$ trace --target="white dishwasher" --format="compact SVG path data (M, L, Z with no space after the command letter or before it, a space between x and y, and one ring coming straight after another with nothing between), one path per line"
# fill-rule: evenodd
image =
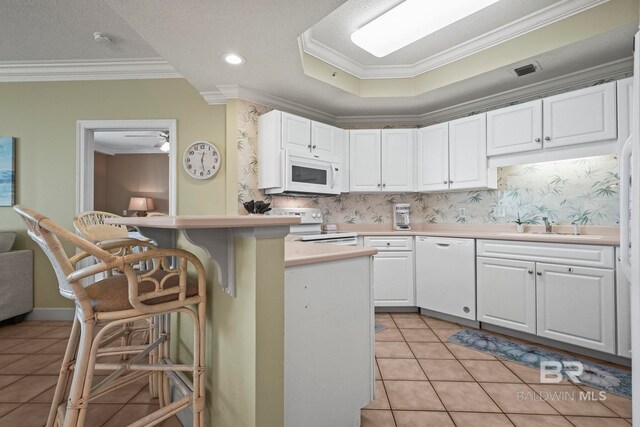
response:
M426 309L476 321L475 248L475 239L467 239L431 237L417 236L416 241L416 298L417 306Z

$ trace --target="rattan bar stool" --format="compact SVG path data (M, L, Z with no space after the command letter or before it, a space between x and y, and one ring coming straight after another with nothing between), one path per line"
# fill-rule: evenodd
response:
M156 425L185 408L193 407L193 426L204 427L204 356L206 280L203 264L192 253L178 249L158 249L134 253L131 249L141 242L133 239L94 244L65 229L41 214L24 206L17 205L13 207L26 223L29 235L43 250L48 257L56 273L61 294L72 297L76 305L75 318L60 373L46 427L57 425L65 427L83 426L88 404L94 399L146 376L158 375L160 409L131 424L136 427ZM193 325L193 363L176 364L169 358L169 343L168 316L162 316L153 331L149 344L111 345L120 335L124 325L172 313L182 313L191 318ZM121 272L83 287L81 281L113 270ZM109 375L98 384L92 386L94 370L110 371ZM71 244L82 251L69 258L62 247L61 241ZM79 269L78 262L91 256L99 263ZM171 402L170 388L172 384L182 397ZM197 280L187 280L187 266L195 270ZM126 360L111 362L110 356L129 355ZM151 267L141 272L133 267L140 263ZM170 256L174 261L171 267L167 261ZM191 373L192 379L187 378L186 373Z

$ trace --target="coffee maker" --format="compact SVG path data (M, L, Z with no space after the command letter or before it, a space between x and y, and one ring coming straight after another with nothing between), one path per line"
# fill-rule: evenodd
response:
M410 204L406 203L401 204L394 204L393 207L394 220L393 229L400 231L406 231L411 229L409 216L410 212Z

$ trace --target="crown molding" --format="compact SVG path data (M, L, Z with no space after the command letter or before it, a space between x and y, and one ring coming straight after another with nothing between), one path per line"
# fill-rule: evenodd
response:
M541 28L589 9L606 3L611 0L563 0L505 25L412 64L386 65L364 65L319 41L313 38L311 29L303 33L299 38L304 52L338 68L361 79L400 78L411 78L461 59Z
M504 107L510 104L523 102L534 99L548 96L565 91L577 89L600 79L620 79L626 74L633 71L633 58L629 57L552 79L503 92L427 113L410 115L337 116L271 95L243 88L236 85L220 85L218 91L200 92L204 99L211 105L218 105L225 104L228 99L241 99L329 124L345 128L368 126L425 126L462 117L480 110L484 111Z
M247 101L254 102L269 107L319 121L330 124L335 124L337 116L275 96L244 88L237 85L217 85L217 91L210 91L200 92L201 96L211 105L217 105L224 104L230 99L241 99Z
M422 114L410 115L367 116L338 116L334 125L345 127L350 127L368 125L410 125L425 126L460 118L475 112L484 111L505 107L511 104L525 102L533 99L545 97L566 91L578 89L601 79L610 80L618 80L633 71L633 58L629 57L559 77L521 87L438 110Z
M111 80L138 79L152 79L183 78L165 59L153 58L134 58L136 59L116 60L59 61L22 61L0 62L0 82L31 82L64 81Z

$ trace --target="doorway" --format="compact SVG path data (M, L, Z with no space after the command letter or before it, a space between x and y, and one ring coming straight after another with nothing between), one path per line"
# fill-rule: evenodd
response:
M96 165L100 169L101 164L96 164L96 153L115 154L133 154L156 153L160 156L168 148L168 184L165 190L162 185L141 184L137 182L127 183L121 179L118 184L124 189L112 199L110 212L122 215L129 205L120 198L143 197L153 202L155 194L160 208L153 210L164 211L170 215L176 215L177 209L176 184L176 163L177 153L176 120L97 120L95 121L77 121L77 161L76 214L85 211L96 210L96 195L99 199L97 204L104 209L107 203L105 194L96 193ZM143 167L152 168L152 162ZM131 175L127 169L127 174L134 177L138 175ZM136 159L127 159L130 163Z

